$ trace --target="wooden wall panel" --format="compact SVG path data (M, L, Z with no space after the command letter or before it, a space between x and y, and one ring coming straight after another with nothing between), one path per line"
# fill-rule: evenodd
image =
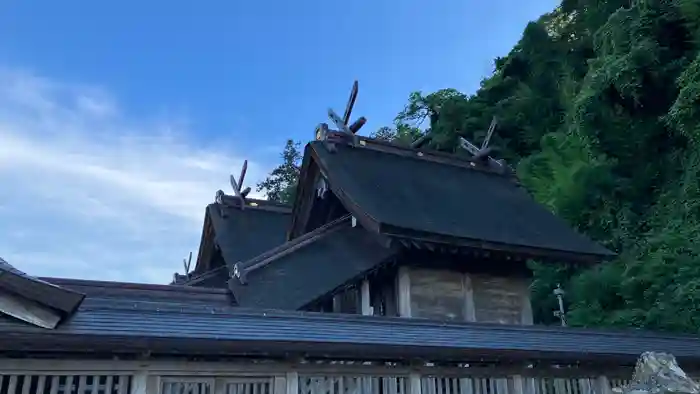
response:
M464 275L457 272L444 270L414 269L409 272L410 292L410 305L411 317L445 320L451 320L466 321L466 298L465 279Z
M474 307L476 321L492 323L526 325L532 324L532 313L529 298L529 283L528 279L518 278L498 277L483 275L470 275L473 289Z

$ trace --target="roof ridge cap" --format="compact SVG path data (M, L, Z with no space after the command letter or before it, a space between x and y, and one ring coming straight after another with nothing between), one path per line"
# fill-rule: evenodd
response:
M415 160L451 166L483 173L489 175L511 180L517 184L521 184L514 170L506 164L502 172L477 164L474 161L467 158L461 158L454 154L434 150L417 148L400 146L389 142L367 137L360 137L360 143L349 148L360 149L366 149L382 153L390 154Z

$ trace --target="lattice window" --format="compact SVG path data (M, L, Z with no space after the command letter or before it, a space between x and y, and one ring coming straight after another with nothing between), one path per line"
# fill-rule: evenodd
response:
M273 394L273 378L226 378L204 377L180 377L168 376L161 378L161 389L160 394L261 394Z
M488 378L466 377L462 378L456 377L426 376L421 379L422 394L506 394L513 393L513 381L509 378Z
M609 379L611 389L619 387L621 387L630 383L632 381L629 379Z
M299 377L299 394L408 394L407 378L400 376L344 376L338 375L334 376L322 375L305 375Z
M0 393L7 394L128 394L130 390L131 380L131 376L124 375L22 375L2 374L0 377Z
M214 379L201 378L203 379L195 378L166 377L161 379L161 394L213 394L215 381Z
M273 383L272 379L228 379L221 383L224 388L223 394L273 394Z
M592 378L535 378L535 394L590 394L599 393L600 391L597 385L596 379Z

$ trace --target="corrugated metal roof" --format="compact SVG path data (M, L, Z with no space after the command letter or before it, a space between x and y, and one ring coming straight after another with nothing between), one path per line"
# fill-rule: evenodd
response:
M699 337L664 335L635 330L621 331L607 331L567 328L549 328L533 326L514 326L468 323L447 323L411 319L332 314L250 310L217 303L207 305L178 299L151 301L146 291L112 298L88 297L74 316L54 330L45 330L8 318L0 318L0 351L96 351L102 348L110 352L147 351L158 353L228 354L273 353L279 355L297 351L309 356L349 356L386 358L393 357L429 357L435 359L448 358L491 357L496 358L519 357L530 358L539 357L566 360L590 358L627 360L632 364L641 352L649 350L670 352L680 359L700 361L700 341Z

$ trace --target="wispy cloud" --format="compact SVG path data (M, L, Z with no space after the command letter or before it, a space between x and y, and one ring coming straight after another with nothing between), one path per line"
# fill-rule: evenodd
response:
M197 251L205 205L212 201L216 190L228 188L228 175L241 167L243 158L237 156L235 146L223 146L219 140L216 147L199 144L193 131L155 117L151 119L136 118L120 107L116 100L99 88L64 83L17 70L0 69L0 255L26 272L36 275L153 282L166 282L182 267L181 260L188 251ZM266 169L250 161L246 184L252 185L264 175Z

